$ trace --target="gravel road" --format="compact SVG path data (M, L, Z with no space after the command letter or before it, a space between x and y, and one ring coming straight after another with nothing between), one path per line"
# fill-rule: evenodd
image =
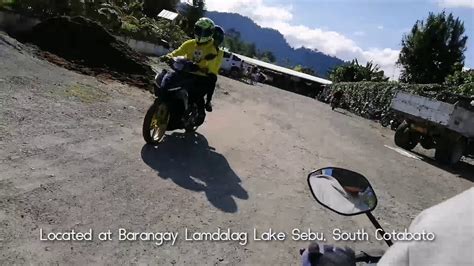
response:
M431 160L431 153L416 149L416 153L407 153L395 148L392 131L382 128L377 124L344 112L334 112L326 105L312 99L263 85L250 86L220 76L213 111L195 136L184 136L180 131L167 135L164 143L156 148L145 145L141 135L141 123L146 110L153 100L148 92L107 80L99 80L63 69L31 55L27 48L0 33L0 264L57 264L92 265L103 264L288 265L297 263L299 248L307 246L308 242L292 240L292 229L325 233L326 243L337 243L332 237L332 230L336 228L352 232L363 228L372 235L373 228L366 216L342 217L319 206L313 199L305 181L310 170L326 166L338 166L352 169L366 175L371 182L379 199L379 205L374 213L386 230L403 230L420 211L471 187L474 173L473 161L465 161L455 169L442 169ZM93 240L61 241L40 240L52 232L68 232L72 230L87 233L91 228ZM231 230L236 241L190 241L191 236L198 240L201 232L216 232L219 227L221 231ZM368 241L338 243L360 250L366 248L385 248L383 243L372 238ZM254 229L258 238L271 229L275 232L286 232L286 240L254 240ZM120 241L120 235L129 232L169 232L165 234L141 235L143 240ZM173 245L171 232L178 234ZM244 233L248 233L248 241L244 243ZM129 233L129 239L140 237ZM109 230L111 240L106 239Z

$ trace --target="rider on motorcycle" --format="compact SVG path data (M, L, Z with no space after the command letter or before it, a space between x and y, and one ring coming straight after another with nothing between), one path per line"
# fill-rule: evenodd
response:
M343 91L339 89L335 91L332 95L331 103L334 105L334 108L340 107L339 106L341 102L341 100L343 96Z
M194 32L195 38L185 42L176 50L160 58L164 62L172 62L174 57L182 56L194 63L191 72L168 72L164 77L160 85L160 90L158 94L165 92L173 88L180 87L186 88L189 94L190 102L195 102L198 106L199 111L198 124L204 123L205 113L204 109L212 110L209 95L208 97L207 106L204 106L204 97L208 92L209 88L215 86L215 82L222 60L222 56L219 56L219 51L215 46L213 37L215 28L214 22L210 19L205 17L199 19L195 25Z
M216 68L218 72L219 71L222 60L223 60L224 52L223 50L218 47L223 43L225 35L223 28L217 25L216 24L214 31L213 37L214 41L214 45L217 51L217 58L212 63L217 65L213 67ZM217 80L217 74L211 73L209 75L208 73L209 80L208 87L207 85L206 92L207 92L206 97L206 102L205 107L206 111L211 112L212 112L212 105L211 103Z

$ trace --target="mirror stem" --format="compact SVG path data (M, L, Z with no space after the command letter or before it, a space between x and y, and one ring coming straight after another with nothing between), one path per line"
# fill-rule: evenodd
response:
M381 230L382 234L385 234L385 231L381 226L376 219L372 214L371 212L367 212L366 215L367 215L369 219L376 228ZM390 240L385 240L388 246L392 246L393 244L393 242L389 239Z

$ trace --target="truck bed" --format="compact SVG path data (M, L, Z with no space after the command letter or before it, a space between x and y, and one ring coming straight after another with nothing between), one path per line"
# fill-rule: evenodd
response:
M451 104L408 93L406 92L398 91L392 100L391 107L394 110L402 114L405 114L418 120L422 120L442 126L459 133L467 137L474 137L474 112L458 106Z

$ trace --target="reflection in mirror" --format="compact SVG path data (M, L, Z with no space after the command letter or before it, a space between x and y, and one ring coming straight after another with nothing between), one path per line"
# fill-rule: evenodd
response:
M355 172L349 170L338 168L325 168L314 172L309 177L308 182L311 188L313 194L317 201L324 206L340 214L347 215L354 215L372 211L376 207L377 201L376 196L368 180L363 176Z

